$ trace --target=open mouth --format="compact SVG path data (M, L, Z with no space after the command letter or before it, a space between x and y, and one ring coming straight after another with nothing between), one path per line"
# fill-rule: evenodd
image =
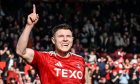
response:
M62 46L68 46L70 44L62 44Z

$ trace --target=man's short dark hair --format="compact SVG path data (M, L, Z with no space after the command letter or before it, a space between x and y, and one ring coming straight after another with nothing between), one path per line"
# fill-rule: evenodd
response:
M62 24L55 26L52 30L52 36L54 36L57 31L61 29L63 29L70 30L72 33L72 27L70 25L66 24Z

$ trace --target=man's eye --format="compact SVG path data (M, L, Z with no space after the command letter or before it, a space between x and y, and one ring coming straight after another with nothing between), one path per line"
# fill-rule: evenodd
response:
M72 38L72 36L70 35L65 36L68 38ZM64 37L64 35L60 35L57 37Z
M67 35L67 37L72 38L72 36L71 35Z
M58 37L63 37L63 35L59 35Z

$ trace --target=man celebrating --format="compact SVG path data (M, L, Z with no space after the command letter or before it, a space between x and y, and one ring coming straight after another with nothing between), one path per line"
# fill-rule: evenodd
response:
M84 84L85 82L85 67L84 69L85 64L84 60L82 57L82 56L77 55L70 52L69 52L72 46L73 42L73 38L72 31L70 26L66 24L61 24L57 26L54 27L52 31L53 37L51 38L52 42L55 46L55 51L44 52L40 52L29 48L27 48L27 45L30 33L33 27L38 21L39 17L37 13L36 15L36 8L34 4L33 7L33 11L29 16L28 14L27 23L18 41L16 49L17 54L21 56L24 59L36 69L40 77L41 83L44 84Z

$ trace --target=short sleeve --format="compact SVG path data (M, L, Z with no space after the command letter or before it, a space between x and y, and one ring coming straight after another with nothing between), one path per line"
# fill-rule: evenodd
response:
M49 58L48 53L38 51L34 50L34 56L32 62L29 64L31 65L35 68L39 68L43 66L45 62L46 64L48 61L48 56Z
M34 56L32 62L29 64L33 65L36 65L38 61L39 57L38 51L34 50Z

